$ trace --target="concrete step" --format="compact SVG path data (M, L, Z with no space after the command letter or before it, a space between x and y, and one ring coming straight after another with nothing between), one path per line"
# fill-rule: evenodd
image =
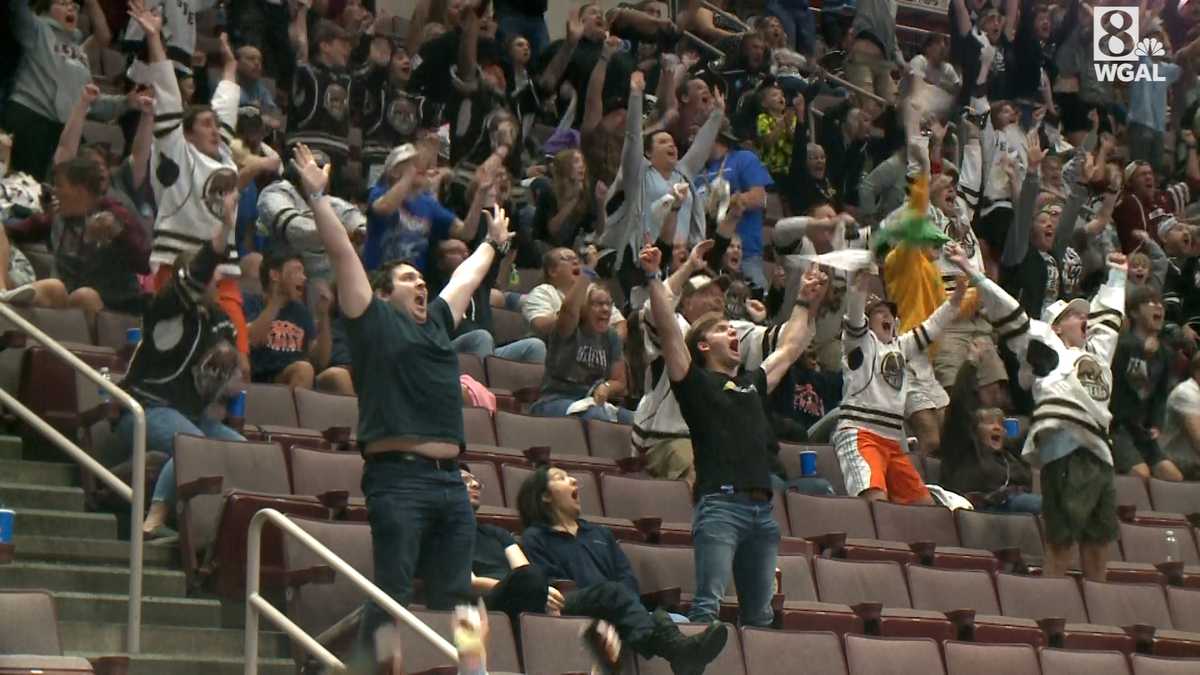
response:
M32 560L100 564L127 567L129 563L129 541L114 539L73 538L33 535L15 535L14 539L17 560ZM160 567L180 568L178 546L144 545L144 564L147 568Z
M14 534L101 539L117 539L117 521L114 514L58 511L54 510L17 508L14 526Z
M241 658L201 657L191 657L184 660L176 656L157 654L141 654L130 658L129 675L244 675L244 663ZM259 675L295 675L295 664L290 658L286 659L281 658L271 659L260 658L257 671ZM112 653L78 652L67 652L72 656L92 657L117 655Z
M203 657L240 658L244 653L244 631L232 629L156 626L143 626L141 632L141 651L146 654ZM59 629L63 639L63 650L70 651L114 654L123 652L126 645L126 624L113 623L74 622L59 621ZM290 658L289 642L285 634L274 632L259 632L259 653L262 658Z
M0 502L10 509L24 508L78 512L82 512L85 506L83 489L76 487L71 487L0 482Z
M121 567L26 561L17 561L4 567L3 573L3 583L8 588L46 589L98 593L127 593L129 588L129 570ZM148 568L143 570L143 587L145 595L172 597L185 596L186 588L184 573L173 570Z
M43 462L16 460L0 460L0 474L7 483L32 485L73 486L78 485L79 473L78 465L74 463Z
M176 597L143 597L143 625L190 626L208 628L220 625L221 611L219 600ZM126 594L110 594L58 591L51 590L55 598L60 621L73 621L111 623L124 623L128 617L128 598Z
M20 438L16 436L4 435L0 435L0 460L20 460L22 457L22 443Z

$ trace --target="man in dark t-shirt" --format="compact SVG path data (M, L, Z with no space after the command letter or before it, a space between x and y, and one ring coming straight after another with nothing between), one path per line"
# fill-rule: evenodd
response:
M355 389L359 395L358 442L365 458L362 482L371 528L376 584L403 606L411 602L414 576L424 578L429 609L449 609L471 598L471 566L476 524L456 458L465 444L457 358L449 339L497 254L504 255L509 245L508 219L499 207L487 216L489 237L459 266L443 290L432 301L420 271L405 262L384 263L371 282L325 191L329 175L315 162L307 146L297 145L293 162L299 173L321 238L335 273L340 311L346 323ZM357 660L372 659L376 630L391 619L386 611L369 602L361 624Z
M753 371L738 373L740 363L738 334L723 315L714 313L694 321L685 338L674 318L673 303L661 276L661 250L650 244L641 250L641 265L647 281L655 326L659 326L662 349L673 393L691 432L696 472L693 531L697 589L689 618L692 622L709 622L716 617L732 571L736 584L742 625L769 627L774 619L771 604L780 531L772 515L771 466L780 448L768 420L769 395L812 338L807 306L822 297L826 280L820 271L805 274L795 308L773 352Z

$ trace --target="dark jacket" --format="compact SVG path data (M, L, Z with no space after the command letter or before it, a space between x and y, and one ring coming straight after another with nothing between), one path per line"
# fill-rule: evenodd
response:
M539 524L533 525L524 530L521 544L530 561L542 569L550 579L566 579L574 581L581 590L605 581L619 582L626 586L636 595L640 595L639 587L628 560L608 528L591 524L581 518L578 522L579 528L576 536Z
M971 492L992 493L1006 486L1029 490L1033 484L1030 468L1008 449L998 453L976 445L974 432L976 411L980 409L976 364L967 361L960 369L950 396L951 400L942 432L940 485L947 489L963 495Z

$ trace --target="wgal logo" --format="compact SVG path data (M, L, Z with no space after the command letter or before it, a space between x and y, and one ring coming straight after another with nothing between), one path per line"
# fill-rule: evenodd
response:
M1141 62L1142 57L1160 57L1167 53L1161 41L1153 37L1148 37L1138 41L1139 31L1139 7L1107 6L1095 6L1093 14L1093 58L1096 77L1100 82L1166 82L1167 78L1159 73L1158 64L1154 62Z

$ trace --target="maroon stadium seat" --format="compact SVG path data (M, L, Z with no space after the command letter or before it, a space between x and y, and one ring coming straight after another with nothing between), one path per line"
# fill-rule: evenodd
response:
M940 567L967 569L980 569L991 572L998 568L998 560L989 550L961 548L953 512L943 506L905 505L884 501L870 501L877 535L882 540L911 543L928 542L934 544L935 548L931 562Z
M525 613L520 618L524 671L525 675L557 675L568 672L586 673L591 671L591 658L582 643L579 636L591 620L584 618L555 617ZM633 675L637 672L630 648L623 650L625 657L621 675Z
M982 644L954 641L949 641L944 644L947 671L949 675L1040 675L1037 653L1034 647L1021 644Z
M934 675L945 673L937 641L925 638L890 639L853 635L846 635L845 640L848 668L850 675L891 675L901 673L920 673L924 675Z
M748 627L742 629L741 634L747 672L753 675L794 675L798 673L809 673L827 675L847 675L846 664L839 636L829 631L782 631Z
M353 396L343 396L298 388L293 391L298 420L297 426L321 432L337 427L348 428L353 435L358 429L358 399Z
M1065 631L1062 636L1063 644L1066 648L1116 650L1124 652L1133 651L1133 639L1117 626L1096 625L1090 622L1080 589L1076 581L1070 578L1036 577L1001 573L995 576L997 593L1003 614L1008 617L1019 617L1039 621L1043 619L1057 618L1065 620Z
M973 622L956 623L960 639L991 643L1025 643L1035 647L1044 645L1043 633L1034 620L1002 616L991 575L987 572L976 570L940 569L909 564L906 569L913 608L949 613L948 618L954 619L953 613L959 610L972 610L974 614Z
M548 446L555 457L565 455L588 455L588 444L581 420L575 417L539 417L498 410L494 419L498 445L522 450L537 446Z
M245 423L253 425L265 425L283 427L300 427L292 389L285 385L254 383L245 384L246 400Z
M593 515L604 515L599 489L594 474L584 471L568 471L570 475L576 479L582 513L586 517ZM512 508L517 508L517 496L523 482L534 473L534 469L513 464L506 464L501 467L504 494L509 495L507 505Z
M590 420L585 420L585 426L591 455L615 460L631 456L631 426L602 420Z
M955 638L952 623L940 612L913 609L901 565L892 561L850 561L822 558L818 558L814 560L815 577L820 601L844 604L854 607L863 603L880 603L883 609L878 621L878 634L888 637L928 637L939 641ZM870 633L876 630L873 618L867 617L866 630Z
M793 492L787 495L787 508L792 536L807 538L817 542L834 556L857 560L892 560L902 563L914 562L918 558L905 543L877 540L869 503L856 497L825 497L805 495ZM844 542L838 537L830 537L834 534L845 534Z
M1045 648L1040 651L1041 672L1053 675L1097 675L1101 673L1105 675L1128 675L1130 671L1124 654L1113 651L1082 651Z

